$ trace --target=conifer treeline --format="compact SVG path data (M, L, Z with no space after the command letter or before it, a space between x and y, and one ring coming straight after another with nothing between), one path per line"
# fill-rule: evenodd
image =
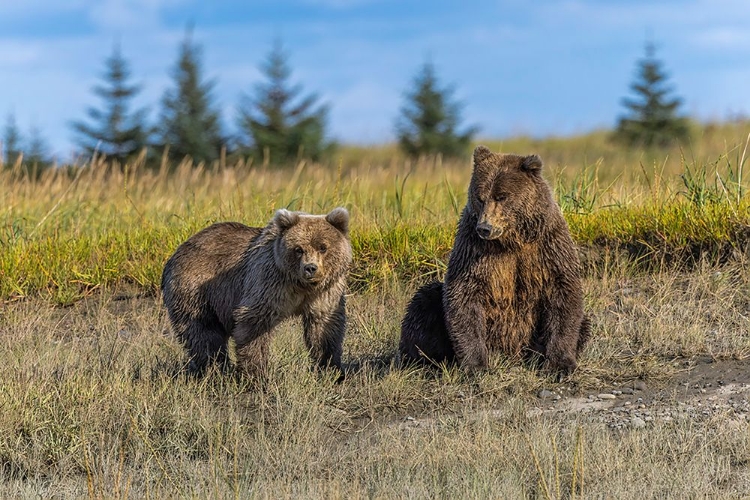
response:
M174 164L188 157L196 164L211 164L223 154L250 157L256 162L278 165L304 158L318 161L330 157L336 146L327 129L328 103L320 103L317 94L304 94L300 84L292 84L288 54L277 39L260 67L265 81L256 82L252 93L241 96L237 105L236 134L227 131L212 94L215 83L203 75L202 47L193 40L192 30L188 29L171 72L172 82L162 96L157 121L150 123L145 109L132 109L132 101L141 90L141 86L131 81L130 67L117 44L106 61L100 83L92 89L100 104L86 109L86 119L70 122L82 154L90 155L97 152L123 164L146 149L154 159L166 154ZM404 103L394 122L394 133L403 152L412 157L426 155L463 156L479 129L475 126L461 127L461 103L452 98L454 87L441 85L433 64L428 61L422 65L404 96ZM666 85L667 76L655 54L654 46L650 42L646 47L646 57L638 62L636 79L630 87L636 97L622 100L629 114L620 117L612 138L629 146L664 147L689 138L688 120L679 114L681 99L669 96L672 89ZM42 168L50 163L48 148L38 129L32 127L27 141L22 138L13 114L9 113L2 139L5 166L13 166L22 156L25 163L35 163Z

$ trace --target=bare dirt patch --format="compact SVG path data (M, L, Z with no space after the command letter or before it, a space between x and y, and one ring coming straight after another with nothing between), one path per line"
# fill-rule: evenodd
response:
M687 419L701 421L719 415L738 421L747 421L750 413L750 360L714 360L709 357L699 357L691 360L681 360L674 362L682 366L675 375L664 381L646 383L642 380L620 385L615 385L599 391L592 391L585 395L566 395L566 387L556 390L543 389L537 394L538 402L531 414L585 414L589 420L606 423L612 429L638 428Z

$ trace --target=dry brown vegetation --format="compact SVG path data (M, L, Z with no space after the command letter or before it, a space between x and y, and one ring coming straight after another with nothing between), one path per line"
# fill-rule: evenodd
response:
M743 416L732 412L651 423L643 429L611 430L596 412L537 412L548 404L535 397L540 388L585 395L644 379L652 388L678 389L671 380L693 356L707 353L717 359L745 359L750 348L750 269L743 264L685 274L671 272L633 278L621 269L588 283L588 305L594 316L595 335L573 378L561 383L511 360L496 358L490 371L472 378L453 368L426 370L397 368L394 362L400 317L412 287L398 285L350 297L351 322L344 355L349 372L345 383L335 384L335 376L311 371L297 323L287 323L273 345L272 375L261 391L237 377L214 373L200 380L181 374L182 350L166 332L167 324L157 297L122 298L118 290L108 290L65 309L32 299L3 308L0 362L4 367L0 421L1 496L169 498L173 497L429 497L556 498L573 496L623 498L749 495L750 426Z

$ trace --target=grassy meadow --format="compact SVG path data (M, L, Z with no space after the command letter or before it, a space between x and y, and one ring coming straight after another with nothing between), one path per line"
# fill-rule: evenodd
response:
M582 395L643 380L651 387L665 387L697 357L744 360L750 353L750 204L749 123L702 126L691 147L658 152L630 151L611 144L603 131L577 137L482 142L495 151L539 154L585 263L586 306L593 320L593 336L576 372L564 382L498 355L488 371L471 377L454 368L402 369L395 362L401 316L416 285L432 277L442 277L471 172L470 160L404 159L392 148L345 148L327 165L300 163L280 169L240 164L168 166L153 170L138 161L119 169L102 159L46 173L34 181L23 164L0 169L0 317L0 497L91 498L527 498L588 498L741 497L750 495L750 424L729 414L680 419L617 433L588 413L545 412L536 392L547 389ZM230 219L261 226L281 207L322 213L340 204L350 209L355 265L350 277L349 324L345 345L346 381L336 385L334 374L312 372L296 321L285 323L274 340L269 382L260 390L239 377L213 372L198 380L182 374L183 352L170 334L158 292L162 264L182 240L212 222Z

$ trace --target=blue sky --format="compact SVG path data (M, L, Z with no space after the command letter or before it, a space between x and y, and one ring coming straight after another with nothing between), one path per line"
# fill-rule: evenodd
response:
M277 37L284 42L293 71L292 80L330 104L329 129L331 137L346 143L370 144L393 140L393 126L405 93L425 59L432 60L441 83L455 85L455 97L464 103L464 124L480 126L480 137L497 138L521 133L539 136L572 134L613 125L623 109L620 100L626 96L647 37L653 40L678 95L684 98L683 112L702 119L723 119L739 113L750 114L750 2L743 0L572 0L502 1L454 0L243 0L0 0L0 124L13 112L22 134L37 126L57 156L68 158L75 146L69 122L84 118L86 106L99 104L91 93L117 40L131 67L134 81L144 86L136 104L147 107L155 120L187 25L194 24L194 40L202 45L205 76L216 81L214 95L228 132L235 132L235 109L242 93L249 93L262 76L258 68Z

